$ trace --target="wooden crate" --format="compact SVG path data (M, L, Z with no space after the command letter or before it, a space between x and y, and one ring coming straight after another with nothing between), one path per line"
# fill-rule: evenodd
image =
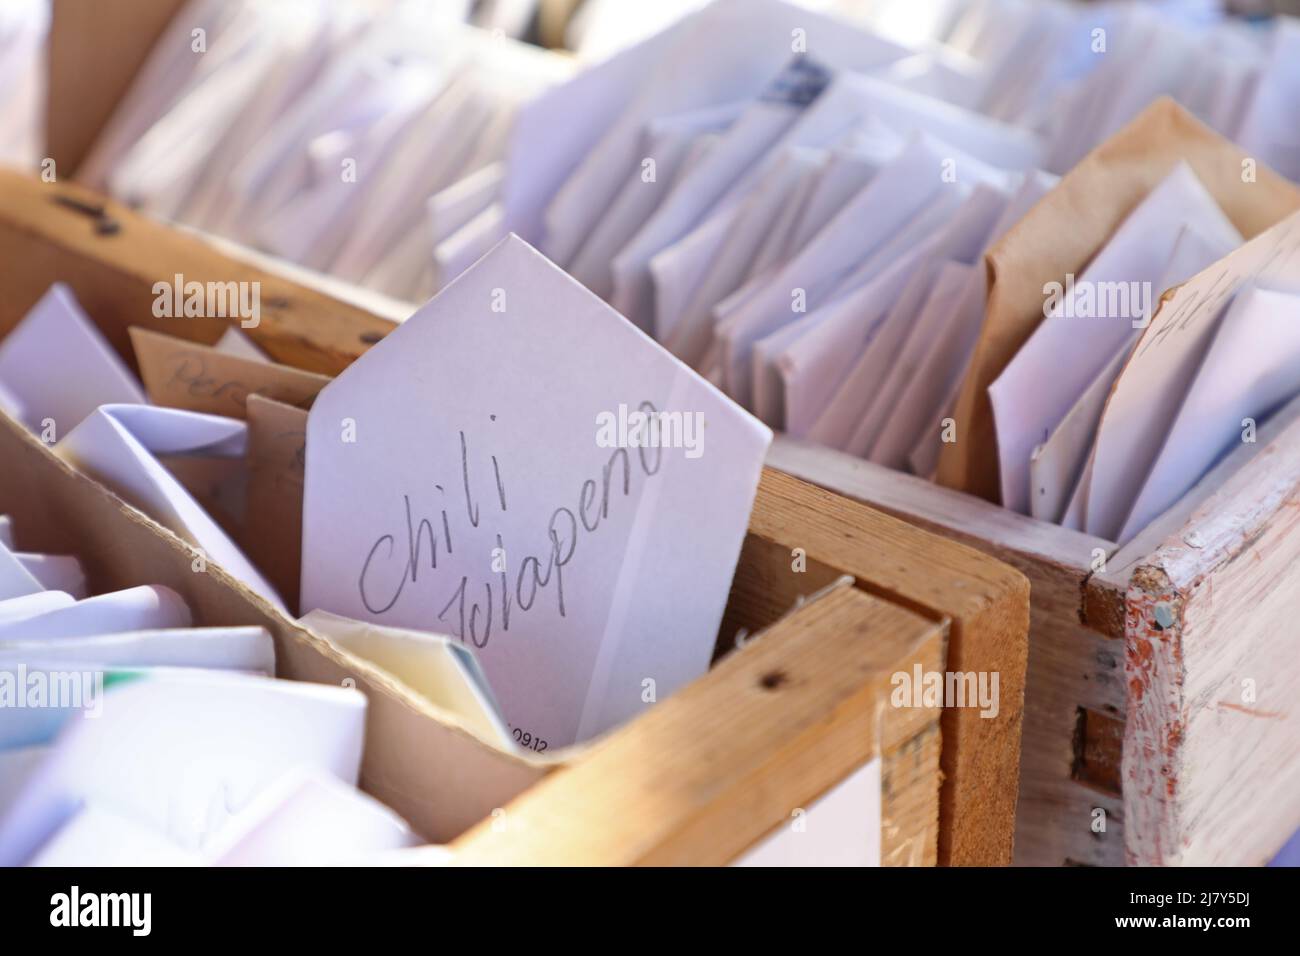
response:
M993 504L829 450L778 437L770 465L987 553L1023 571L1032 586L1030 644L1014 861L1034 865L1084 864L1258 863L1268 858L1300 821L1300 707L1249 707L1239 702L1242 679L1266 685L1269 700L1295 701L1294 668L1278 666L1296 657L1286 620L1298 592L1289 530L1300 472L1300 434L1294 407L1276 417L1252 455L1246 448L1222 464L1127 547L1005 511ZM62 169L75 169L89 141L86 131L102 127L134 68L180 0L54 0L50 150ZM347 331L355 317L276 350L281 360L332 373L357 347ZM58 37L94 33L109 4L117 18L140 18L114 50ZM979 794L989 778L969 788L945 746L945 806L961 808L960 793ZM947 842L940 857L949 862L984 862L983 850L998 839ZM962 616L949 611L955 622L952 654L964 654ZM945 714L945 737L951 745L959 715Z
M1268 860L1300 823L1300 670L1288 620L1300 597L1291 529L1300 475L1300 400L1282 410L1125 546L1020 516L986 502L797 442L780 441L770 461L795 474L986 550L1021 568L1032 581L1033 606L1017 859L1027 863L1252 864ZM1161 296L1152 333L1189 324L1194 304L1207 316L1247 281L1287 284L1300 266L1300 191L1203 126L1170 100L1160 100L1088 155L984 257L990 285L986 323L954 415L964 439L944 446L939 481L999 499L996 446L982 386L1041 319L1043 280L1083 270L1142 196L1177 163L1186 162L1248 241L1239 250Z
M1030 865L1260 864L1268 860L1300 824L1300 735L1294 618L1300 586L1300 536L1294 533L1300 488L1300 403L1292 403L1261 429L1257 448L1244 446L1224 460L1175 506L1125 547L1013 513L985 501L822 448L780 438L768 462L773 466L982 550L1020 569L1031 582L1031 624L1015 862ZM1241 704L1242 681L1255 681L1268 707ZM1098 810L1105 810L1106 830L1097 832Z
M726 862L879 755L884 784L883 860L898 864L1008 862L1011 856L1028 617L1028 588L1024 577L1001 562L770 470L763 477L719 642L724 655L711 673L603 741L547 761L506 755L487 747L364 663L334 650L221 574L193 575L186 546L59 463L40 443L7 424L8 441L49 475L0 480L0 508L66 485L65 496L95 494L96 508L123 514L98 538L94 574L103 587L153 580L185 593L207 621L265 624L276 634L287 677L322 681L354 679L372 700L363 783L434 840L450 840L501 807L509 818L530 821L522 839L507 839L489 826L469 838L465 858L600 862ZM131 359L127 328L133 324L202 342L214 342L226 326L222 319L159 319L152 315L153 285L181 272L187 280L261 282L262 321L247 333L278 362L334 374L391 328L391 322L228 255L201 239L138 216L77 187L0 172L0 334L8 330L55 280L67 283L116 348ZM996 671L1000 677L1000 714L984 720L975 708L950 708L941 715L933 709L887 706L888 678L919 663L928 671ZM71 551L83 522L60 524L60 515L78 516L58 496L23 546ZM574 803L573 788L587 791L600 780L631 814ZM847 574L853 583L790 611L797 601ZM727 654L739 629L764 636ZM794 549L803 549L807 571L792 571Z
M597 743L550 761L503 754L443 720L443 716L370 665L324 642L243 588L218 568L195 574L192 548L66 465L13 421L0 416L0 511L13 517L19 548L79 554L96 591L156 582L174 588L191 604L199 624L262 625L274 635L281 677L332 683L353 680L370 701L361 785L399 811L430 839L450 842L479 819L493 820L521 792L520 825L489 832L495 860L502 861L502 837L522 832L530 845L541 832L598 835L595 851L562 841L540 853L506 839L504 857L537 863L576 861L610 863L666 862L718 864L732 860L864 764L881 757L882 795L881 860L888 864L933 864L937 845L939 730L937 709L885 707L889 676L897 670L941 668L946 622L934 621L850 587L833 590L779 619L683 691ZM605 781L632 816L607 806L603 816L582 807L565 791L572 781ZM478 860L477 839L461 839L468 860ZM738 571L738 580L771 572L749 564Z

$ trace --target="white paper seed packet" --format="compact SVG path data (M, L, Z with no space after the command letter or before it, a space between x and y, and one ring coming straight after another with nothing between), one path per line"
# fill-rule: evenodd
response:
M700 675L708 666L771 432L519 238L512 235L335 379L316 399L307 429L302 606L392 625L449 634L476 650L512 730L536 749L553 749L601 733Z
M145 670L120 669L77 675L87 681L83 699L89 706L19 710L22 715L50 714L43 737L17 742L19 746L51 746L0 818L0 866L22 865L85 804L110 807L190 852L201 851L223 827L288 770L297 767L329 773L351 786L359 779L367 699L356 689L184 668L158 668Z
M119 403L143 404L146 400L140 384L78 304L71 290L61 283L54 284L0 344L0 404L32 430L62 437L102 404Z
M269 583L219 525L160 461L159 456L193 455L214 458L243 458L248 430L244 422L215 415L144 405L106 405L94 410L55 447L56 454L156 520L266 600L280 607L282 603Z

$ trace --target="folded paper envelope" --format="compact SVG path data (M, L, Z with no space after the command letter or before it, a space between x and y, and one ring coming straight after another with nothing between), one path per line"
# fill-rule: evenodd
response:
M502 193L506 228L534 241L545 234L549 257L566 266L637 162L641 131L648 120L676 112L746 99L757 95L794 53L808 51L830 67L866 71L901 58L908 52L896 44L800 6L773 0L722 0L690 15L661 33L618 53L523 107L512 134Z
M417 846L423 842L402 818L377 800L317 769L293 768L257 796L206 849L206 856L215 866L301 866L357 863L375 854Z
M1149 519L1177 499L1223 451L1222 445L1202 445L1223 429L1222 420L1212 422L1191 391L1200 373L1212 371L1206 356L1226 319L1225 308L1249 284L1281 290L1300 290L1300 212L1295 212L1173 290L1166 293L1108 395L1093 450L1094 466L1086 509L1093 525L1122 542L1139 531L1142 523L1125 521L1140 489L1157 475L1153 471L1166 450L1186 455L1166 477L1164 493L1149 501L1140 519ZM1283 343L1275 333L1266 338L1250 334L1242 341L1222 343L1247 354L1235 374L1210 386L1216 401L1231 411L1243 392L1268 384L1268 366L1280 358ZM1194 424L1178 426L1185 406L1192 411ZM1229 418L1236 436L1244 424L1239 416Z
M132 373L81 308L70 288L56 282L8 334L0 334L0 406L33 431L55 439L69 432L100 404L144 402L144 394Z
M20 622L37 617L51 611L72 606L76 603L76 599L66 592L50 590L40 590L24 595L0 600L0 628L15 622Z
M552 750L601 733L707 671L772 432L526 243L512 235L339 375L318 395L307 421L301 611L323 610L392 626L446 633L474 649L500 701L505 720L534 751Z
M234 670L273 676L275 671L274 643L268 631L261 626L210 627L139 630L79 637L64 637L57 640L21 640L0 642L0 667L17 665L24 662L38 662L43 665L61 662L94 666L146 667L184 667L223 670Z
M78 600L88 597L85 575L79 560L73 555L56 555L33 553L16 553L14 555L30 575L36 579L44 588L72 593Z
M149 399L154 404L191 411L242 419L246 417L245 407L249 396L255 394L305 408L329 379L324 376L243 354L231 354L216 346L203 345L133 326L129 333ZM233 339L238 349L256 348L246 339Z
M510 733L501 719L499 709L476 658L470 650L445 635L388 627L344 617L317 609L303 616L299 622L339 646L381 668L438 707L455 715L456 722L468 726L483 740L505 747L510 747Z
M69 719L71 711L53 728L52 751L38 766L0 820L0 865L19 866L84 803L103 802L154 828L189 850L201 850L223 826L293 765L318 769L354 785L359 776L367 698L355 689L213 671L161 668L141 671L116 670L93 691L100 712L95 719Z
M45 587L10 548L0 541L0 601L38 593Z
M178 593L162 585L142 585L92 596L68 605L45 610L18 620L0 623L0 642L30 640L46 640L153 629L188 628L193 623L192 612Z
M224 531L160 461L157 456L199 455L243 458L247 431L244 422L217 416L142 405L105 405L96 410L56 445L56 453L182 538L255 592L280 608L280 597Z
M1131 210L1182 160L1186 161L1232 223L1248 240L1300 206L1300 189L1253 160L1233 144L1212 132L1170 99L1157 100L1123 130L1094 150L985 255L989 286L984 323L954 411L957 441L942 445L937 476L938 483L999 502L1000 486L994 423L987 390L1043 319L1044 285L1081 272Z

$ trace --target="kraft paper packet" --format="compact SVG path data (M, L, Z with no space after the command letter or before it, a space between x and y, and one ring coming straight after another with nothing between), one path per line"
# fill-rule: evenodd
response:
M132 325L128 330L148 397L153 404L186 410L242 419L247 418L245 408L250 395L261 395L305 409L330 379L325 376L270 362L256 360Z
M246 505L246 528L256 530L241 541L246 552L288 602L291 609L297 609L301 571L302 510L307 411L258 395L252 395L247 402L248 440L246 455L248 478Z
M280 364L246 351L231 351L228 336L236 330L232 326L217 344L209 346L132 325L128 331L149 400L156 405L247 420L250 397L264 397L300 409L308 408L329 377ZM248 523L245 461L205 457L186 456L160 459L171 472L233 539L238 539L258 564L275 548L264 545L260 536L247 533L246 529L272 526L265 518L279 519L280 511L261 512L257 521ZM298 569L286 575L297 594ZM272 565L278 570L281 566L272 559ZM249 342L243 349L255 348Z
M1239 232L1248 240L1300 206L1300 190L1200 123L1171 99L1161 98L1081 162L984 256L989 288L983 325L954 410L957 441L941 446L937 483L999 503L1000 489L995 432L987 390L1043 318L1044 283L1063 280L1067 273L1079 274L1133 208L1182 160L1187 162Z

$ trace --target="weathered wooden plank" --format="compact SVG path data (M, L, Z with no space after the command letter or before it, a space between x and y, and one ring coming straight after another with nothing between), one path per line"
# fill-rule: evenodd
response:
M551 776L452 844L457 865L547 864L558 865L690 865L732 860L873 756L882 754L891 780L882 810L882 861L932 863L937 830L936 751L930 745L939 713L928 707L886 707L891 674L920 665L925 671L942 668L944 626L853 589L841 588L803 606L717 666L708 676L669 698L591 750L581 763ZM896 774L891 765L919 761L921 773Z
M275 360L308 371L334 375L394 326L368 311L226 255L198 237L148 219L75 184L41 182L16 172L0 170L0 285L7 293L0 301L0 335L12 327L56 280L68 284L120 354L133 361L127 329L133 325L202 343L214 343L231 321L205 317L162 318L154 316L155 282L171 283L178 273L188 282L258 282L261 321L245 332Z
M1029 619L1027 580L1006 565L873 510L858 510L846 500L768 469L761 484L761 493L783 504L754 512L750 534L800 546L808 558L855 576L861 588L938 619L949 618L952 627L945 669L950 672L997 675L1000 700L996 716L983 716L979 707L949 707L943 712L944 774L940 860L944 864L1005 864L1011 860L1017 788ZM825 483L825 472L806 469L802 475Z
M1119 793L1102 792L1075 779L1075 733L1081 707L1122 721L1125 703L1122 644L1082 624L1080 614L1083 589L1094 560L1115 548L1111 542L1015 514L983 500L831 450L786 438L776 439L768 464L975 548L1021 571L1029 581L1031 605L1013 861L1025 865L1060 865L1066 862L1112 866L1122 862L1122 811ZM1093 829L1097 809L1106 811L1106 831L1097 834Z
M1293 423L1193 511L1183 527L1137 567L1126 596L1129 718L1125 733L1123 772L1128 861L1137 864L1244 864L1265 862L1300 824L1300 652L1295 621L1300 598L1300 441Z

